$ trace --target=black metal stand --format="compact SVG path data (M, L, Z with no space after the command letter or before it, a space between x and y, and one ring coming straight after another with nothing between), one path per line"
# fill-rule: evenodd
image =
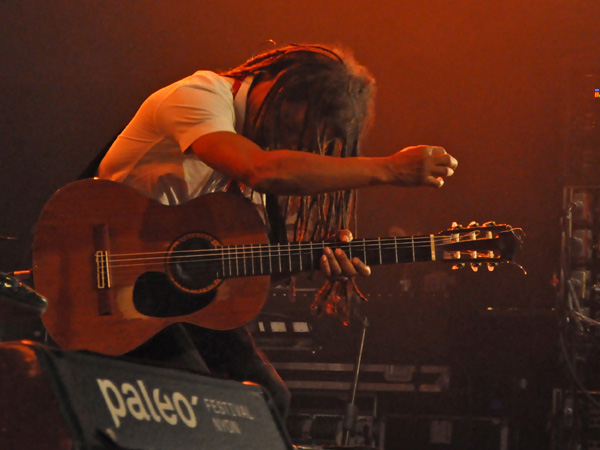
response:
M356 406L356 396L358 383L361 367L362 357L364 349L365 340L367 327L369 327L368 318L363 319L363 325L361 341L354 373L354 378L351 389L351 397L346 409L343 426L344 432L342 445L347 447L348 445L351 432L354 428L356 419L358 415L358 410Z

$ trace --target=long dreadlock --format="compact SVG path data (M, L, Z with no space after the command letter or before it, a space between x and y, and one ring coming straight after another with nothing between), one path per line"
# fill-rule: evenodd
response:
M359 65L349 53L319 45L291 45L263 53L232 69L221 73L221 75L239 79L252 75L254 79L253 86L264 80L273 80L273 85L252 121L246 121L243 134L266 150L278 148L282 145L300 150L331 156L345 157L358 155L360 138L371 119L375 89L374 79L365 68ZM294 221L293 239L297 241L324 239L343 228L356 230L356 193L352 190L299 197L285 196L279 199L280 211L287 222ZM284 104L303 107L305 112L303 124L295 123L298 119L285 114Z

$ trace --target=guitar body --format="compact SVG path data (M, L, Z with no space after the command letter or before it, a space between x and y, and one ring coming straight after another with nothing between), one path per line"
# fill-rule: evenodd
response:
M252 243L259 244L268 242L263 223L254 206L245 199L230 194L220 193L206 195L179 206L166 206L144 197L132 188L111 181L90 179L72 183L57 192L46 205L37 223L33 247L33 271L36 290L49 301L42 319L50 335L62 347L68 349L85 349L111 355L120 355L137 347L165 327L175 322L187 322L213 329L233 329L251 321L261 310L267 294L271 277L263 275L219 279L205 287L194 286L191 292L184 292L186 312L177 313L177 308L166 308L170 313L149 312L134 300L138 280L152 274L162 275L162 281L175 291L179 291L169 279L165 257L182 237L193 235L208 236L216 247ZM117 255L132 255L123 259L122 267L98 264L97 252L101 249L110 260ZM138 256L157 254L151 266ZM193 305L197 297L198 307Z

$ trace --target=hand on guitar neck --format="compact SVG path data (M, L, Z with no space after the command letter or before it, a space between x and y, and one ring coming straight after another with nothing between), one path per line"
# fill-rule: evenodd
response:
M371 268L358 257L350 259L346 253L340 248L326 246L321 257L320 268L321 274L326 278L338 279L341 278L351 278L359 275L368 277L371 273ZM335 240L341 243L350 243L353 238L351 231L344 229L338 233Z

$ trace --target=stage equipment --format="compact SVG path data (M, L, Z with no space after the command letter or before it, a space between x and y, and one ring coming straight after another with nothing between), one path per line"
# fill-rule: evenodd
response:
M561 260L557 308L561 321L559 344L566 379L555 392L552 428L553 450L577 448L583 444L587 448L594 448L585 443L591 440L600 445L600 433L589 435L592 430L589 424L597 419L600 408L600 398L592 393L600 389L600 365L598 358L600 351L600 186L569 186L564 188L563 201Z
M552 404L552 423L551 450L567 450L583 448L591 450L600 448L600 392L594 391L575 391L555 389L553 393Z
M15 277L2 272L0 272L0 320L30 319L40 316L45 310L47 306L47 302L45 298L29 287L24 284Z
M165 449L289 450L293 448L267 393L260 386L223 380L187 371L146 365L85 352L59 351L24 341L0 344L0 385L2 389L0 399L0 448L48 450L67 449Z
M561 263L559 279L559 309L570 333L566 338L583 352L583 347L593 343L596 339L595 334L600 324L600 186L569 186L564 189L563 200Z
M430 415L401 415L388 417L386 423L386 440L394 444L388 450L466 450L471 449L508 450L514 448L511 443L512 437L508 419L479 416Z
M380 330L358 317L345 327L337 318L329 316L317 317L308 310L316 292L314 288L304 288L301 279L295 290L295 299L290 301L290 290L282 287L273 289L264 311L249 325L260 348L264 350L292 393L292 403L286 424L293 444L324 447L333 446L354 448L358 445L367 448L395 450L394 443L387 440L386 416L391 413L412 408L412 400L418 396L423 405L439 402L442 395L447 395L450 381L450 367L442 365L405 364L395 359L390 352L376 352L386 361L373 363L373 346L377 346Z
M566 107L566 141L564 157L565 185L593 186L599 184L600 168L600 153L598 149L600 145L600 98L598 94L600 87L600 73L587 73L575 76L568 88L569 92Z
M596 420L600 406L596 392L600 390L600 197L600 78L600 73L588 73L573 80L567 110L567 141L565 147L565 186L563 192L561 224L561 253L560 268L556 283L558 288L557 307L561 321L559 344L563 364L567 377L554 394L553 448L598 448L599 440L593 436L594 446L590 446L590 424Z

